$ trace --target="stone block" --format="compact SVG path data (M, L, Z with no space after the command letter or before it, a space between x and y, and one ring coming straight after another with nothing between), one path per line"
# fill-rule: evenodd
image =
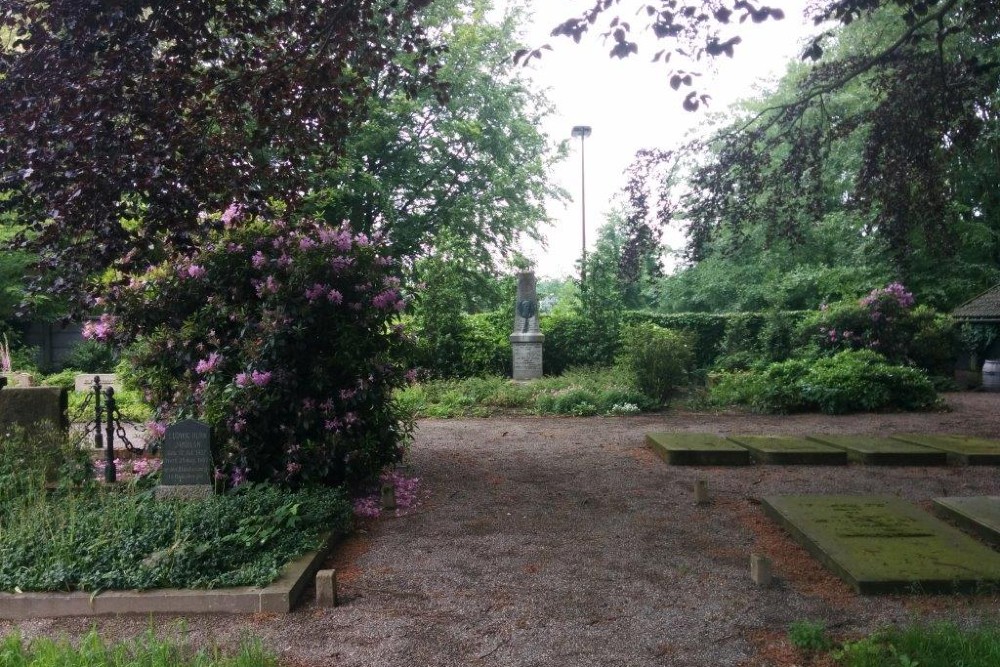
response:
M338 598L336 574L336 569L318 570L315 577L316 597L316 607L336 607L338 604Z
M889 438L848 435L824 435L808 435L810 439L845 450L849 459L855 462L872 465L923 466L943 465L947 463L947 457L944 452L920 445Z
M938 450L944 451L950 462L965 465L1000 465L1000 441L959 435L944 435L900 434L892 437L895 439L928 447Z
M68 394L66 389L57 387L12 388L8 386L0 390L0 428L11 425L16 425L29 428L43 422L48 422L60 429L67 430L69 426L68 419Z
M975 497L947 497L933 499L934 510L940 515L996 547L1000 545L1000 496L979 496Z
M653 433L646 434L646 442L660 458L670 465L746 465L750 463L749 450L722 437L710 434L684 433Z
M74 376L74 390L80 392L93 391L93 382L95 377L99 376L102 390L110 386L117 392L122 391L121 383L118 382L116 373L85 373Z
M898 498L878 496L779 496L763 498L763 507L766 513L781 524L810 553L862 594L887 593L915 593L979 591L1000 585L1000 555L967 535Z
M773 581L772 566L770 559L760 554L751 554L751 578L754 583L760 587L767 588L771 586Z
M730 440L749 449L753 459L758 462L771 464L840 465L847 464L847 454L845 450L802 437L780 436L754 436L738 435L729 437Z

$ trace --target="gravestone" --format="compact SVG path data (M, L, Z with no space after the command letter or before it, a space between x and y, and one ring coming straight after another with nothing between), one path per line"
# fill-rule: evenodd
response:
M210 496L213 491L211 480L212 460L209 425L192 420L185 420L169 426L166 430L162 447L163 461L160 486L156 490L156 499L196 499Z
M23 388L6 386L0 393L0 429L13 425L29 428L35 426L41 422L48 422L64 431L68 429L68 394L66 389L57 387L39 387Z
M518 274L518 284L515 308L514 330L510 337L513 357L513 380L528 380L543 377L543 347L544 335L540 332L538 314L537 286L534 272L523 272Z
M27 388L35 386L34 376L30 373L18 372L7 372L3 374L7 379L7 386L11 388Z
M74 390L80 392L93 391L94 386L93 382L95 377L99 377L102 390L108 387L112 387L116 393L121 391L121 385L118 381L115 373L85 373L74 376Z
M670 465L701 465L705 466L746 465L750 463L750 457L748 449L717 435L700 433L681 433L651 432L646 434L646 443L665 462Z

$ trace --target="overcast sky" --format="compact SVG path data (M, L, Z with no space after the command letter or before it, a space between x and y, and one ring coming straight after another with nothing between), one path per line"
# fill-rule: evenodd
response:
M682 96L668 86L668 67L650 62L654 53L662 47L650 34L641 33L641 53L623 61L607 57L612 44L603 42L598 33L586 35L579 45L564 37L549 37L552 27L592 6L594 0L531 0L533 16L522 37L529 46L550 43L555 48L529 67L530 74L556 107L556 113L543 127L553 140L569 138L573 125L590 125L594 132L585 141L586 164L587 244L590 249L612 203L612 199L624 184L623 173L639 148L672 148L682 143L686 133L705 120L704 112L688 113L681 108ZM766 4L785 9L785 20L735 26L744 42L736 48L736 58L715 58L714 73L703 63L700 90L713 96L712 110L717 112L733 101L753 95L764 72L772 78L784 71L786 62L799 56L802 39L811 29L801 15L802 1L772 0ZM553 202L548 206L553 225L547 229L548 246L546 250L526 245L522 250L535 261L539 276L557 277L575 274L574 264L581 251L580 162L580 139L573 139L568 158L555 169L554 181L569 192L574 200L564 205ZM681 246L683 238L676 230L665 238L669 245ZM633 20L633 30L645 22L644 15Z

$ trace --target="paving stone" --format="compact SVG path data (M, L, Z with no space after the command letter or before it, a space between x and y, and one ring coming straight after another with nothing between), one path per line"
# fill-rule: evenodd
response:
M846 450L849 460L872 465L897 465L920 466L943 465L947 463L947 455L942 451L920 445L890 438L863 436L809 435L810 439Z
M843 465L847 463L847 454L845 450L802 437L786 436L764 436L738 435L729 437L730 440L749 449L752 457L757 462L773 464Z
M878 496L775 496L762 499L765 512L780 523L814 556L862 594L899 592L904 593L984 591L1000 585L1000 555L967 535L898 498Z
M676 433L646 433L646 443L669 465L746 465L750 463L749 452L746 448L716 435L708 434Z
M933 500L933 505L936 512L995 546L1000 546L1000 496L977 496L975 497L951 497L937 498Z
M959 435L942 435L902 434L892 438L945 451L950 462L968 465L1000 465L1000 441Z

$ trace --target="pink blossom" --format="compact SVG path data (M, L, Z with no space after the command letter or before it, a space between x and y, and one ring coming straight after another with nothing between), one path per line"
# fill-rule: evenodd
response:
M253 384L259 387L263 387L270 383L272 376L272 372L268 371L264 371L262 372L254 370L251 374L251 380Z
M343 302L343 298L342 293L335 289L330 289L327 295L327 300L335 304L340 304Z
M113 338L115 325L117 324L117 319L113 316L106 313L102 314L98 322L89 321L84 324L82 335L86 340L96 340L106 342Z
M242 206L235 202L232 202L222 215L221 219L224 224L228 226L242 214Z
M258 250L252 257L251 260L252 265L256 268L260 268L264 266L267 262L266 258L261 251Z
M236 386L241 387L246 387L249 381L249 377L247 373L242 372L235 375L235 382Z
M333 419L324 421L324 429L328 431L336 432L340 430L343 424L337 419Z
M377 308L382 309L387 309L394 308L398 299L398 293L394 288L380 293L372 299L372 305Z
M235 467L230 478L231 484L234 488L239 486L246 482L249 469L247 468Z
M364 232L360 232L354 236L354 240L357 245L363 247L371 246L371 242L368 236Z
M319 298L323 297L329 287L321 284L317 283L310 288L306 288L305 295L308 301L312 302Z
M301 470L302 466L300 463L294 462L289 462L286 466L286 470L289 475L293 475L297 473Z
M217 353L213 352L206 358L199 361L196 366L195 370L197 374L202 375L209 373L216 369L222 357Z
M355 259L348 257L334 257L330 262L331 266L334 270L334 271L338 272L353 265Z
M197 279L204 277L207 273L207 270L203 267L199 265L191 264L187 269L187 275L192 278Z
M303 236L299 242L299 249L302 251L306 251L316 246L317 245L315 241L307 236Z
M148 433L155 438L161 438L165 436L167 425L163 422L154 420L146 423L145 426Z

